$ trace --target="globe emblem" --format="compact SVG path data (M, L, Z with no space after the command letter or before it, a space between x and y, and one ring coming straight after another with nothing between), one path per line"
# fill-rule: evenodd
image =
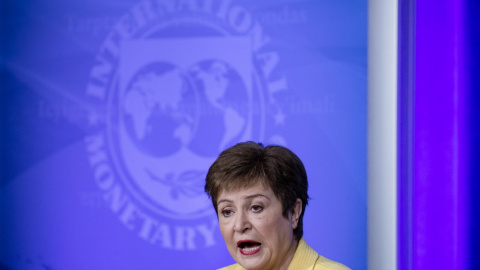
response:
M138 149L147 154L159 157L168 156L176 152L184 145L188 145L194 132L198 114L196 107L195 92L185 76L178 67L168 63L156 62L140 69L133 77L127 89L124 101L124 122L130 139Z
M249 103L246 86L238 73L229 65L226 62L218 60L205 60L189 68L188 72L193 79L195 87L200 91L200 101L201 115L199 119L199 125L196 131L196 135L193 139L190 148L195 152L205 156L216 157L220 151L226 148L227 146L240 140L245 136L245 131L248 117Z
M138 199L151 210L173 218L187 219L210 214L211 205L203 190L206 172L220 151L232 144L248 137L249 106L250 98L246 87L240 75L225 61L214 59L208 59L194 64L184 69L173 64L159 61L145 65L133 75L120 96L120 112L118 136L118 145L122 159L122 165L127 171L126 184Z

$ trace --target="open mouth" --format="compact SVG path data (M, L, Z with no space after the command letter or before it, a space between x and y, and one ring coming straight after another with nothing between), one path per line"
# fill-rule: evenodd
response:
M241 254L246 255L251 255L255 254L260 251L261 247L261 243L255 241L249 240L243 240L237 242L237 246L239 249Z

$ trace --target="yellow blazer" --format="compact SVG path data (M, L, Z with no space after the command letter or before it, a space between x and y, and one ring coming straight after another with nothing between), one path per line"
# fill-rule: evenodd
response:
M331 269L340 270L345 270L350 269L342 264L328 259L320 255L314 250L305 242L304 238L302 238L299 243L297 249L291 262L287 270L333 270ZM240 264L234 264L220 269L218 270L245 270Z

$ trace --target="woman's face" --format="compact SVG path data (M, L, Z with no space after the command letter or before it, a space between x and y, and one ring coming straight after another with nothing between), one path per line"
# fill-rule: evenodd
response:
M219 224L221 232L230 253L237 263L250 270L257 269L287 269L292 259L296 249L297 243L294 237L293 231L297 225L302 206L301 200L299 198L286 219L282 214L282 205L269 187L264 187L261 183L254 186L237 191L228 192L222 191L217 200Z

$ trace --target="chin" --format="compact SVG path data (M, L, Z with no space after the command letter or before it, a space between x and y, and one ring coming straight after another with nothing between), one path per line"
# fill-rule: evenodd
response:
M247 270L259 270L264 269L261 264L250 264L246 263L248 264L241 264L243 268L244 267Z
M265 269L264 267L264 263L259 257L258 261L257 259L240 260L236 261L246 269L249 270L260 270Z

